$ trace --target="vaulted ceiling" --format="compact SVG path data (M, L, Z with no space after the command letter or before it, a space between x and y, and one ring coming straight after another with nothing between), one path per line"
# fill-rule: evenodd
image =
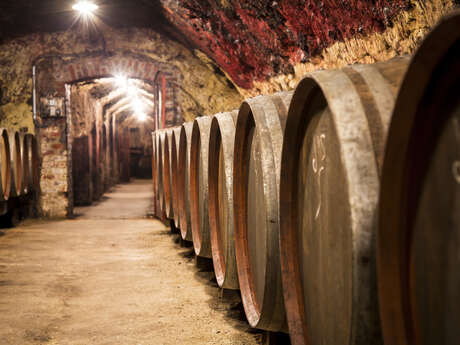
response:
M240 0L92 0L99 5L98 15L103 23L116 28L125 27L146 27L179 41L190 48L198 48L218 64L237 85L244 89L251 89L253 81L264 80L274 75L291 73L295 64L305 62L321 52L325 48L337 42L352 38L358 35L366 35L390 27L400 12L409 8L414 0ZM0 37L4 39L33 32L43 32L68 30L75 21L75 12L71 10L75 0L16 0L0 2Z

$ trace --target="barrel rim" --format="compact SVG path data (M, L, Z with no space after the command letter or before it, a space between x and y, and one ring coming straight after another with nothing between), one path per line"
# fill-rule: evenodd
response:
M412 58L397 97L388 136L388 143L385 154L381 185L377 239L377 268L381 323L384 340L389 343L396 339L402 344L418 343L419 329L414 311L411 270L410 245L413 229L411 217L416 207L410 205L417 204L421 177L410 182L410 177L418 176L410 173L412 164L426 166L432 153L434 143L439 135L439 127L449 119L450 112L431 114L421 108L426 91L437 81L441 82L454 77L450 75L436 76L434 72L449 56L450 49L460 49L460 10L456 10L443 18L426 37L420 47ZM422 120L434 132L430 137L416 142L417 151L423 152L426 157L414 159L413 153L418 123ZM419 177L425 172L419 172ZM396 138L393 143L392 138Z
M31 189L31 180L30 171L31 167L30 166L31 162L29 161L30 155L30 141L28 138L27 134L25 134L20 136L21 146L21 150L22 172L22 194L28 194Z
M183 168L179 170L179 186L182 186L183 193L179 197L180 226L181 236L183 240L192 241L190 212L189 205L189 193L190 195L189 187L186 183L187 175L189 175L189 165L188 163L190 158L189 145L187 138L187 132L189 132L190 140L191 142L191 133L193 125L193 122L187 122L181 126L179 150L179 163Z
M31 179L32 186L31 184L31 192L38 192L40 188L40 159L39 152L38 141L36 136L30 133L26 134L30 143L31 157L30 171Z
M309 344L305 312L305 308L298 264L299 258L297 239L297 210L294 206L297 199L298 186L297 181L288 172L294 172L298 170L299 162L295 157L299 157L305 133L310 122L303 119L303 115L310 102L321 92L319 85L312 78L306 77L297 86L292 99L286 126L286 133L284 137L283 146L280 191L280 252L284 299L288 324L293 345ZM285 216L290 214L294 216Z
M164 177L163 181L165 204L165 210L167 218L171 219L174 215L173 206L172 202L173 202L172 188L171 161L171 157L170 140L172 131L169 127L168 129L166 129L164 134L163 159L163 177ZM165 183L165 179L168 181Z
M252 327L274 331L284 331L286 325L284 305L277 305L283 302L281 276L279 261L279 243L272 243L271 239L278 236L279 223L278 193L275 156L271 142L273 134L264 120L264 116L270 107L278 113L278 109L274 104L271 96L260 96L244 101L239 110L235 133L233 176L234 227L235 249L240 287L243 304L248 321ZM258 301L255 291L248 244L248 228L247 191L245 187L248 177L249 167L247 163L250 155L249 134L252 129L258 133L264 131L257 137L264 142L259 144L267 163L273 167L266 169L260 169L260 171L267 171L260 176L263 182L265 206L267 211L266 227L267 233L267 254L270 258L265 260L265 275L273 280L264 286L263 301ZM260 106L261 102L266 102L265 106ZM281 122L279 122L280 128L282 130Z
M374 287L377 283L372 268L375 264L376 254L374 250L376 231L374 223L378 206L379 180L378 167L372 143L366 109L363 104L359 90L355 88L345 69L333 71L318 71L310 73L298 85L291 103L283 146L280 192L280 244L283 281L283 290L288 321L293 344L305 344L309 342L309 333L299 268L300 257L297 248L298 218L299 211L297 205L299 157L304 138L313 115L308 111L313 105L313 101L322 96L331 110L335 129L344 146L339 148L342 163L347 179L346 191L353 202L350 205L350 234L353 251L351 258L353 265L350 278L352 282L350 301L352 305L350 314L349 343L358 342L380 332L380 324L378 320L378 293ZM352 133L347 122L351 119L358 122ZM357 70L374 69L373 65L353 66ZM369 323L363 328L362 318L368 317ZM343 96L337 92L337 85L344 89ZM405 64L408 59L400 59L396 64ZM356 158L349 159L351 151ZM365 260L370 265L361 265ZM369 284L358 284L365 281Z
M164 156L163 147L164 135L164 131L162 131L158 133L158 171L159 175L158 180L158 187L159 203L160 211L163 219L165 216L165 203L164 196L163 169L164 171L163 162L163 154Z
M181 170L179 166L178 153L181 127L174 127L172 130L171 161L172 159L172 187L173 201L174 217L174 221L176 228L180 229L180 215L178 201L179 196L178 181L178 171Z
M4 151L6 155L5 159L6 163L6 169L5 167L6 177L6 183L2 182L3 174L0 177L0 197L1 201L6 201L10 198L11 186L11 155L9 139L9 135L7 129L1 128L0 131L0 136L4 146Z
M228 177L233 181L233 158L235 129L236 111L233 112L221 113L215 115L211 123L208 157L209 161L208 166L208 181L209 189L208 198L209 220L211 240L212 260L213 258L215 276L219 287L230 289L239 289L238 279L236 265L236 259L234 254L233 213L233 183L228 184ZM224 156L231 156L231 161L224 160L224 174L226 175L225 184L229 198L227 206L229 217L227 227L228 232L226 238L221 239L222 235L219 229L221 222L218 210L219 201L218 192L218 184L220 165L219 158L221 147L224 152ZM233 138L233 142L227 143L222 140L222 132L221 125L228 131L233 125L233 131L226 134ZM227 251L223 252L220 239L227 243ZM227 164L230 164L230 177L228 174L228 168Z
M200 191L199 186L198 159L202 160L202 164L207 164L207 161L203 160L202 159L203 151L208 149L205 142L203 146L202 144L201 137L205 135L204 131L208 131L210 128L203 128L211 124L212 116L204 116L194 119L191 139L190 172L189 186L190 194L190 210L192 234L194 249L197 256L209 258L212 256L211 252L209 234L209 220L204 218L205 224L201 224L202 219L200 214L199 195ZM207 172L203 172L203 177L206 190L201 191L205 193L206 198L208 197L207 193ZM203 207L207 207L207 201L205 206Z
M19 132L15 131L10 135L14 142L12 146L10 141L10 150L13 154L13 156L9 155L12 163L11 166L11 189L10 196L17 197L23 195L22 185L23 183L22 179L23 179L22 167L21 146L21 141ZM15 164L12 164L14 160Z

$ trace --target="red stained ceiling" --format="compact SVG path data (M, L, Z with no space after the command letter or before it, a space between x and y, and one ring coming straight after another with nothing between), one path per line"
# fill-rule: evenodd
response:
M409 7L409 0L281 0L277 1L211 0L180 0L163 2L169 20L222 68L239 87L250 89L254 80L264 80L273 75L291 72L294 64L308 61L309 57L319 54L325 48L338 41L342 41L360 34L367 34L382 30L390 25L399 12Z

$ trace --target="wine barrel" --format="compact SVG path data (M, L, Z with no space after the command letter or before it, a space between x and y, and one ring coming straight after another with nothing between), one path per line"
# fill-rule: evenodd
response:
M160 217L159 204L158 187L158 157L157 159L158 152L157 137L158 133L155 131L153 132L152 133L152 183L153 197L154 209L154 213L156 217Z
M164 152L165 130L157 130L157 176L158 174L157 183L157 187L159 203L159 215L158 215L161 219L166 218L165 212L165 208L164 185L163 181L164 179L164 170L163 166L164 162L163 160Z
M190 172L190 159L191 141L193 125L193 122L183 123L181 128L179 148L179 159L178 159L180 168L178 171L178 185L179 197L178 197L180 217L180 228L182 239L189 241L192 241L192 233L190 211L190 192L189 188Z
M212 117L208 116L204 116L196 119L193 124L190 155L190 210L192 233L194 249L197 256L208 258L212 258L211 249L210 234L208 212L208 162L209 134Z
M459 343L460 335L460 218L460 35L460 10L442 20L426 38L412 59L397 98L389 131L383 167L379 209L378 254L378 274L381 324L386 345L453 345Z
M274 95L257 97L245 101L240 108L236 128L235 136L233 192L234 203L235 241L235 249L241 293L247 319L252 327L273 331L286 331L286 324L283 300L279 254L279 205L278 201L282 142L286 118L292 92L283 92Z
M164 179L163 182L165 202L165 209L166 215L168 219L173 219L174 215L173 202L172 179L172 129L168 127L165 131L163 151L163 175Z
M28 164L28 185L29 183L28 189L29 193L38 192L40 188L40 163L39 158L38 143L36 137L32 134L25 134L25 141L28 148L28 160L27 158Z
M18 197L23 195L23 191L22 187L23 181L23 175L21 153L21 143L20 134L15 131L9 134L10 153L11 165L11 182L10 197Z
M156 202L157 192L156 188L157 182L156 161L156 132L152 132L151 134L152 140L152 190L154 195L154 199Z
M284 296L290 335L293 345L308 344L382 344L382 339L379 324L375 264L376 209L379 189L379 176L382 164L386 135L395 98L408 63L408 58L397 58L387 62L370 65L354 65L343 69L315 72L300 82L292 99L284 137L281 170L280 197L280 245Z
M0 171L1 175L0 182L0 202L8 200L10 195L11 185L11 162L10 155L9 138L7 130L0 128Z
M171 131L173 131L172 136L171 160L172 164L171 166L172 178L172 193L173 197L174 221L175 227L179 229L180 227L180 222L179 199L178 176L178 171L181 169L178 163L179 150L180 144L180 137L181 127L176 127Z
M209 172L208 176L209 190L208 202L212 255L216 279L220 287L228 289L239 289L235 252L234 239L233 202L233 160L235 127L238 114L238 111L234 111L215 115L212 120L210 132L209 147Z
M29 193L29 189L31 185L30 164L30 154L29 150L30 148L28 143L26 134L20 134L20 141L22 172L22 184L21 182L22 187L21 194L25 195Z

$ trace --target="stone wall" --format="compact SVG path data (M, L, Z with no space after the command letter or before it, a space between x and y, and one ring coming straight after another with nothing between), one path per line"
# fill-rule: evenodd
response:
M39 143L42 158L41 171L40 188L42 192L40 200L40 207L42 215L46 217L66 217L69 213L69 209L71 205L69 197L70 191L68 182L69 174L68 159L69 153L67 150L67 138L65 128L65 119L60 119L40 130L41 134L41 139Z

